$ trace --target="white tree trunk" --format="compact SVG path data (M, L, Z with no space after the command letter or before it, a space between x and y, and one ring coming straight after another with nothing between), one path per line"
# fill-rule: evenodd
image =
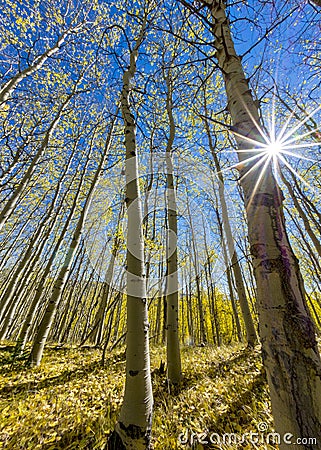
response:
M126 202L128 210L127 259L127 325L126 348L126 376L125 391L119 419L107 444L107 448L113 450L133 449L144 450L150 448L153 400L150 371L149 340L149 327L147 311L146 286L144 260L144 247L142 223L142 207L139 188L138 165L136 150L136 126L135 119L130 110L130 104L129 100L131 80L135 75L138 50L144 38L146 23L145 19L134 47L130 54L130 64L123 76L123 87L121 95L121 106L124 124L126 155Z
M167 176L167 186L166 190L167 200L168 222L167 251L167 281L166 285L167 317L166 329L167 343L167 372L168 380L174 384L178 384L181 379L181 365L179 339L179 328L178 324L179 318L178 308L179 308L178 300L177 243L177 211L176 196L173 177L173 169L171 156L169 152L166 152Z
M179 305L178 290L177 243L177 208L176 195L174 183L173 166L171 154L175 137L175 125L172 107L172 82L170 72L165 78L167 89L166 108L169 121L170 130L166 150L166 165L167 171L166 175L167 185L166 189L167 209L168 230L167 241L167 269L166 274L167 278L166 289L167 315L166 326L166 335L167 339L166 343L167 355L167 376L170 383L177 384L181 381L181 364L179 338Z
M82 23L76 26L70 27L66 30L52 47L47 50L41 55L36 58L32 64L14 76L3 85L0 90L0 104L7 101L11 94L20 82L27 77L31 75L38 70L40 70L46 61L58 51L64 43L67 36L71 33L75 33L79 32L82 27Z
M255 275L257 283L258 307L263 359L267 374L270 389L273 415L277 432L281 434L290 433L295 437L313 437L318 439L319 447L296 445L298 449L319 448L321 442L321 364L317 346L314 327L306 304L303 283L297 260L289 243L286 231L282 209L282 194L269 168L254 192L260 174L259 169L248 172L253 165L242 162L253 154L244 152L239 154L241 175L248 174L242 181L246 201L250 243ZM259 115L245 76L240 59L236 54L225 10L225 2L213 0L205 0L212 14L217 59L224 78L229 108L237 138L239 149L249 148L249 143L240 136L248 136L260 142L261 138L256 126L260 124ZM280 449L285 449L289 446L281 442Z
M43 355L44 347L48 337L62 293L68 277L73 260L79 245L84 224L86 220L93 196L95 190L108 154L111 142L114 123L113 122L107 138L105 149L98 166L96 170L89 189L84 206L82 210L68 250L65 259L54 284L52 294L36 335L30 355L30 365L39 365ZM84 180L84 176L86 172L87 165L83 173L81 184ZM76 202L75 201L72 208L76 208ZM86 164L88 164L90 157L89 157ZM71 220L72 215L68 218Z
M245 289L240 266L235 247L234 242L225 196L224 178L223 177L220 165L213 143L209 125L207 120L205 117L204 120L205 126L208 137L210 149L214 160L215 168L217 172L219 188L218 189L220 202L222 213L223 228L225 233L227 246L235 281L236 287L246 331L246 336L248 345L253 347L258 343L257 336L250 310L248 301L246 295ZM207 116L206 94L204 95L205 109L205 115Z
M6 203L0 214L0 231L5 224L8 219L15 208L21 194L28 184L30 180L34 173L38 163L48 147L51 138L58 124L63 112L70 101L73 95L72 94L67 96L67 97L63 103L60 107L55 117L50 126L46 132L44 137L27 170L20 181L18 185L9 198Z

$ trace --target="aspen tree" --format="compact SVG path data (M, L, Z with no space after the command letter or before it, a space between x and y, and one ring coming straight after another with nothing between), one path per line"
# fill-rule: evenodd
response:
M58 202L61 191L63 186L62 182L70 167L72 157L70 157L56 187L54 196L44 215L44 220L40 224L29 243L28 247L24 252L23 256L6 290L0 298L0 319L3 312L4 305L12 304L9 311L3 314L4 318L0 331L0 340L3 339L14 317L15 311L18 306L18 298L22 297L21 287L29 282L31 277L35 271L38 262L41 256L42 252L55 225L59 218L59 213L62 207L63 201ZM27 264L31 269L28 276L23 273ZM43 282L40 286L43 287L45 282L46 276L42 276ZM65 191L63 198L67 195L67 191ZM58 203L60 203L58 209L56 208ZM18 296L16 291L20 291ZM18 282L20 286L18 290Z
M110 450L122 450L130 449L145 450L150 448L153 400L151 383L149 345L149 326L148 322L144 257L144 247L142 223L142 207L140 195L136 141L136 123L130 104L131 83L136 71L136 63L139 49L145 37L147 22L147 11L141 25L140 30L129 56L129 65L123 75L123 83L121 95L121 109L124 122L125 145L126 151L126 202L128 214L127 253L127 324L126 347L126 371L125 392L119 418L114 430L109 439L106 447Z
M177 238L177 206L173 170L172 153L175 136L175 124L173 112L173 81L170 69L164 76L167 90L166 95L166 108L169 124L169 136L167 141L165 159L166 157L166 180L167 184L166 189L168 230L167 243L167 268L166 275L167 279L166 288L166 302L167 306L166 329L167 369L167 376L169 381L174 384L178 384L181 379L181 366L179 341L178 286Z
M102 340L104 332L104 323L107 305L111 292L112 278L113 280L115 262L119 248L121 244L120 229L120 222L123 216L124 212L123 204L122 204L119 212L117 228L115 234L112 247L111 256L107 269L105 278L102 298L94 320L94 328L91 337L92 340L95 344L97 346L101 345Z
M26 312L17 340L17 347L23 350L27 342L32 324L40 304L41 299L46 291L46 282L57 254L61 247L69 228L69 224L73 217L75 208L79 199L82 185L80 181L77 191L75 194L72 206L63 228L60 233L54 245L50 255L42 273L40 277L40 281L35 290L35 295ZM55 221L59 218L58 213L55 218ZM75 174L72 180L75 178ZM46 242L45 238L43 242Z
M112 122L111 127L108 133L104 150L90 185L88 193L74 232L72 238L71 243L66 254L64 261L54 284L51 296L44 315L39 326L30 354L30 365L39 365L43 355L44 347L48 337L62 293L66 283L74 257L79 245L82 232L86 218L88 214L92 198L99 179L102 173L109 151L112 139L115 117ZM86 170L84 170L82 177L84 180L84 177ZM91 141L90 146L94 145Z
M201 289L200 270L200 265L198 251L196 243L196 238L194 228L193 218L191 212L189 197L188 192L186 192L186 203L189 222L191 233L191 254L192 264L194 269L195 275L195 279L197 294L197 300L199 316L200 344L207 344L207 333L205 321L205 317L204 308Z
M226 275L229 291L232 308L233 313L236 327L237 336L239 342L243 342L243 338L240 320L236 302L234 294L233 286L231 269L229 263L227 248L224 238L223 226L221 218L219 213L218 208L215 209L218 223L221 240L222 251L226 269Z
M290 195L293 202L298 213L300 218L302 219L306 232L310 238L319 256L320 259L321 257L321 244L320 240L319 240L311 227L309 219L305 213L298 200L293 188L291 184L286 178L282 172L281 170L280 172L280 176L282 181L285 185Z
M209 146L213 158L218 180L218 191L222 214L222 224L226 238L228 253L230 258L232 271L233 271L235 283L246 331L246 337L248 345L254 347L258 342L257 337L247 298L239 261L236 251L230 223L225 194L224 180L219 161L214 146L208 121L206 117L208 116L208 111L206 99L206 93L204 88L204 109L205 113L204 122L205 127L208 138ZM227 274L230 271L227 267ZM224 241L222 243L224 246Z
M21 194L28 184L34 173L38 163L48 147L53 134L61 118L63 113L70 102L74 95L74 91L72 94L67 95L46 132L44 137L30 163L28 168L25 173L22 177L17 186L13 192L0 213L0 231L12 213L18 201Z
M75 33L79 33L79 31L83 28L84 24L80 23L81 24L71 24L66 31L61 34L61 35L52 47L48 48L44 53L35 58L32 64L28 66L24 69L16 74L2 85L0 89L0 104L7 101L14 90L18 85L21 82L27 77L31 75L35 72L41 69L45 62L56 53L58 52L65 42L68 35Z
M273 176L272 169L268 167L263 177L259 169L253 168L253 164L242 163L253 154L245 152L238 152L240 167L241 182L245 197L250 243L257 286L257 298L263 359L269 384L275 428L281 436L290 433L296 437L315 437L320 444L321 440L321 365L314 328L305 299L303 283L297 259L290 245L285 226L282 208L282 193ZM239 149L247 150L250 146L246 136L260 142L261 137L256 126L260 124L260 118L239 57L236 53L225 9L225 1L217 0L204 0L201 2L209 8L213 20L212 29L218 64L224 79L228 104ZM288 446L281 442L280 449L284 450ZM298 449L309 448L303 445L297 445Z
M216 302L215 293L215 287L213 287L212 272L211 257L211 253L208 246L206 231L205 227L204 216L202 216L202 222L203 228L205 249L206 257L206 261L204 265L205 276L206 280L207 288L207 292L209 307L212 316L211 325L212 331L213 341L217 346L221 346L221 340L219 322L217 314Z
M43 229L48 223L48 217L47 216L43 222L40 225L34 232L31 238L27 248L23 256L17 266L13 274L11 279L6 288L2 294L0 298L0 316L1 322L6 315L7 318L2 325L0 332L0 340L3 339L6 333L8 324L7 320L11 321L10 320L8 314L8 305L10 307L15 291L19 283L21 283L21 277L28 263L34 263L33 252L34 250L39 243L43 237ZM17 306L16 302L12 303Z

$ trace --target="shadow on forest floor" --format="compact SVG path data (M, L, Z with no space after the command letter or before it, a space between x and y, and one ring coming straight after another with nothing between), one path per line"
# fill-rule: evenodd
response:
M40 390L56 386L62 383L66 383L76 379L88 377L89 375L97 370L102 370L112 364L125 361L125 351L121 354L112 356L106 359L104 366L102 364L100 360L95 361L77 366L73 369L69 370L65 370L58 375L57 375L39 380L41 381L35 380L5 386L0 389L0 398L27 392L36 392ZM12 370L12 373L16 373L22 370L29 370L25 367L16 370ZM68 349L66 349L66 354L68 353ZM55 352L58 349L54 349Z
M209 367L205 375L213 379L225 377L233 369L243 362L252 357L254 349L246 347L231 354L229 358L218 361L209 362ZM166 372L156 368L152 373L152 378L158 377L166 391L171 393L175 397L185 390L189 389L199 382L200 378L204 377L204 371L191 371L183 374L183 378L181 384L176 386L174 385L169 388L166 379Z
M35 371L36 376L45 378L37 380L25 381L30 369L25 372L12 371L12 382L17 384L4 386L0 391L1 401L4 406L8 405L6 415L7 424L0 433L0 449L17 450L31 448L46 450L89 450L102 449L117 419L122 399L123 379L125 352L110 355L103 369L98 355L77 349L68 355L68 350L49 348L46 354L46 361L39 372ZM179 387L169 387L166 378L166 372L161 359L164 355L164 351L155 351L152 376L155 408L154 413L153 450L201 449L208 450L223 448L213 444L198 446L179 445L178 437L183 430L203 430L209 433L238 433L256 430L256 424L265 419L265 413L260 405L267 401L266 381L262 367L259 349L235 348L213 349L209 347L203 350L195 348L187 348L182 351L184 371L182 383ZM60 360L60 353L66 368L55 376L48 376L48 371L55 367ZM21 426L14 426L13 415L20 421L19 410L23 412ZM60 400L56 408L56 395ZM51 393L52 387L56 387L56 392ZM63 387L64 383L75 382ZM40 392L36 397L31 394ZM233 449L245 447L234 446ZM86 353L90 359L86 359Z
M108 435L104 430L102 422L100 418L90 422L90 432L86 423L85 423L70 429L57 433L54 442L44 443L41 446L41 450L66 450L70 449L77 450L91 450L101 448L101 445L97 446L97 441L96 436L106 436L104 440L107 441ZM19 441L19 432L9 437L12 442Z

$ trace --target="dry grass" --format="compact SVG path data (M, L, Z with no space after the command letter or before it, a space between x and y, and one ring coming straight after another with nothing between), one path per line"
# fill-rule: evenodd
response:
M1 350L2 362L0 369L0 449L17 450L24 449L41 450L102 449L117 419L123 391L125 358L123 349L113 352L107 359L105 367L100 366L101 354L95 349L64 348L60 349L48 348L40 368L25 369L20 362L12 365L9 351ZM183 377L182 385L174 390L167 385L166 378L157 369L165 358L165 348L153 346L151 352L155 404L153 430L153 450L187 449L192 447L191 433L219 433L235 433L239 435L257 431L262 421L272 431L272 420L267 388L258 348L252 352L236 345L217 349L210 347L182 347ZM207 449L214 448L270 449L278 447L264 444L220 445L198 445L194 443L193 448ZM182 433L189 438L190 444L179 444L178 436Z

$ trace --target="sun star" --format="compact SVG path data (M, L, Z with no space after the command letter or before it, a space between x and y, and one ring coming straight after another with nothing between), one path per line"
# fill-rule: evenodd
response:
M278 156L278 154L282 152L283 148L282 144L278 141L273 141L265 147L264 150L269 156L274 157Z
M319 128L310 130L301 134L295 134L314 115L321 110L321 105L307 115L293 127L289 127L290 122L294 116L294 112L291 113L277 134L276 129L275 103L273 98L273 108L268 132L267 134L257 122L252 118L253 122L262 138L261 142L233 131L233 133L242 141L248 143L249 147L236 150L239 154L245 153L247 157L223 170L223 172L232 168L247 167L245 174L241 177L240 181L245 177L254 171L257 171L258 175L249 204L257 191L265 173L269 166L272 166L273 172L277 182L279 181L280 163L288 169L310 189L314 190L295 169L290 164L288 157L296 158L317 163L318 161L304 156L298 151L317 146L321 146L320 141L306 142L307 137L315 135ZM227 152L234 153L235 150Z

